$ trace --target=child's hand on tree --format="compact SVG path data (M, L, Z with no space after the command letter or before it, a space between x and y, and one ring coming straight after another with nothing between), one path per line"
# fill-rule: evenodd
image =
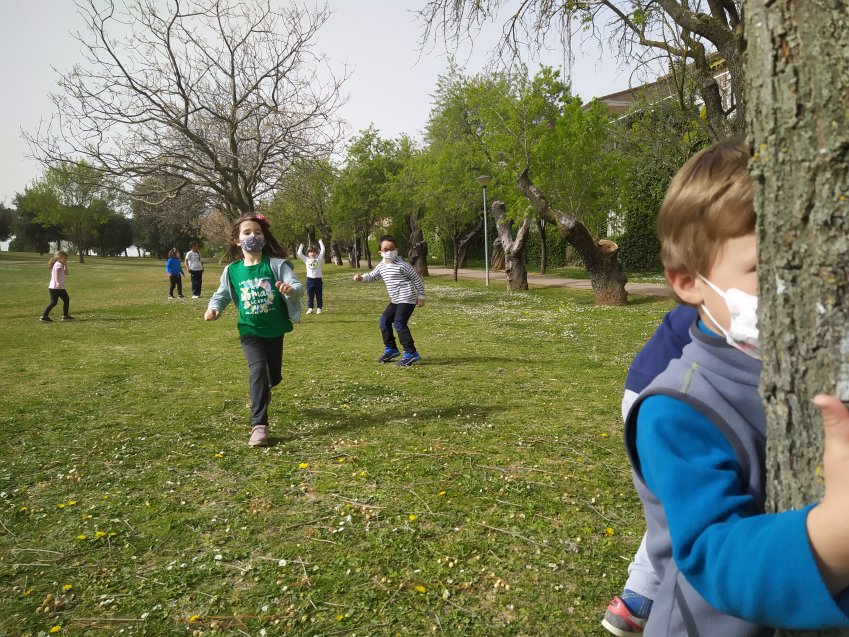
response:
M844 513L849 507L849 409L836 397L825 395L817 395L812 402L821 410L824 427L823 473L825 482L825 493L821 502L809 512L807 520L808 535L823 579L830 591L836 593L849 586L849 520Z

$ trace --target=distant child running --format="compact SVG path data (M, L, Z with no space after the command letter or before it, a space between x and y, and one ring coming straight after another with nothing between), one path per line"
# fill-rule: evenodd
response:
M371 272L364 275L356 274L353 279L358 282L362 281L367 283L378 280L383 280L390 298L390 302L381 316L379 322L385 348L384 352L377 360L381 363L388 363L402 355L397 347L393 330L393 324L405 353L397 365L408 368L422 359L416 349L413 338L408 326L408 322L415 308L425 306L425 290L422 280L412 266L398 256L397 243L392 236L384 235L379 239L379 247L382 260Z
M298 258L304 262L306 266L307 276L306 286L308 299L307 308L307 314L313 313L314 301L316 308L315 314L321 314L323 305L323 293L322 264L325 252L324 244L320 238L319 241L320 251L317 252L315 246L310 246L306 257L303 252L303 244L299 245L297 253Z
M202 280L204 268L201 256L199 252L199 242L193 241L190 245L190 249L185 258L185 263L190 275L192 290L192 298L199 298L201 293Z
M166 270L169 276L170 284L168 299L173 299L175 286L177 289L179 298L184 298L182 290L182 277L184 273L181 265L179 252L176 248L172 248L169 252L166 264Z
M250 446L268 446L268 413L271 397L271 389L282 381L282 361L284 334L293 330L293 323L300 320L300 301L304 288L295 276L292 264L287 259L285 250L271 234L269 223L261 213L242 215L233 225L232 240L227 253L231 262L222 272L219 288L211 298L204 317L208 321L216 320L229 303L233 302L238 308L237 324L240 341L249 370L252 428L249 442Z
M64 279L68 272L67 260L68 254L62 250L57 250L49 261L48 265L51 271L49 286L50 301L40 317L41 322L51 322L52 320L49 315L60 299L63 301L63 315L61 321L74 320L74 317L69 314L69 296L65 288Z

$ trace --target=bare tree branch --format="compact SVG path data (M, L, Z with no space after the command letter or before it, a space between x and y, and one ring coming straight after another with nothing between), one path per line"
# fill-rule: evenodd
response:
M51 96L57 114L27 136L33 156L48 165L62 161L87 162L104 174L120 178L123 189L136 198L141 190L155 199L175 196L186 186L200 189L220 200L230 215L252 210L276 191L278 179L298 160L329 155L341 137L342 128L336 112L344 102L340 89L348 73L336 78L325 57L313 50L316 35L329 16L327 9L273 8L271 0L171 0L165 5L154 0L129 0L121 16L112 0L105 6L98 0L78 0L77 7L87 24L87 32L78 35L86 61L59 75L60 92ZM134 189L134 182L151 177L144 189ZM164 189L154 194L149 187L159 184Z

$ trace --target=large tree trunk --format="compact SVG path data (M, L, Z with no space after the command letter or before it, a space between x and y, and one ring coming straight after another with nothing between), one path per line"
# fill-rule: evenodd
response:
M419 275L423 277L429 276L427 259L428 253L428 247L427 243L424 239L423 233L418 223L418 216L417 212L413 212L410 217L411 232L409 241L410 245L408 256L408 260Z
M849 41L845 2L834 0L754 0L747 4L749 127L754 154L752 164L758 225L759 327L764 362L761 384L767 415L767 511L777 511L798 507L822 497L821 467L823 447L821 418L809 399L819 392L833 393L846 402L849 398L849 337L845 328L849 323L849 264L847 200L849 132L846 109L849 102ZM848 635L849 631L820 631L820 635Z
M524 251L531 222L530 217L525 217L516 234L514 239L512 235L512 222L506 218L506 204L500 201L493 201L492 206L492 213L496 223L496 230L501 243L505 262L505 272L508 291L527 290L528 286L527 272Z
M550 206L541 191L531 181L525 168L517 182L517 187L530 201L540 217L556 224L561 234L568 243L573 246L580 256L589 274L596 304L617 306L627 304L627 293L625 286L627 279L617 259L618 246L614 242L603 240L595 241L585 226L572 216Z

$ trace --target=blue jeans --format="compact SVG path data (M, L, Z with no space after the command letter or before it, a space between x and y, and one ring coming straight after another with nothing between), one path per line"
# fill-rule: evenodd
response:
M317 308L320 309L323 307L323 282L322 278L313 278L307 277L306 282L306 287L308 298L308 309L312 309L314 306L314 299L317 303Z
M398 304L390 303L380 317L379 323L385 347L393 349L397 349L395 338L393 331L393 326L405 352L413 354L417 352L412 335L408 327L408 321L417 305L404 303Z

